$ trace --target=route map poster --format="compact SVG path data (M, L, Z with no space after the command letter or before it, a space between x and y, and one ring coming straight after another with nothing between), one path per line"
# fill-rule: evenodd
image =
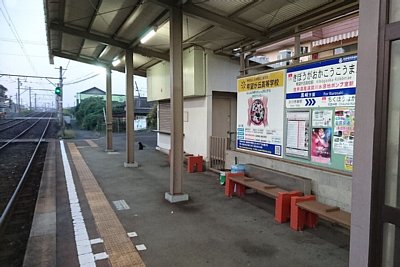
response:
M286 108L302 108L325 107L334 107L355 106L356 85L357 63L357 55L348 56L326 60L314 63L288 68L287 72L286 87Z
M284 110L284 100L285 70L281 70L237 79L237 148L247 150L254 151L279 157L282 157Z

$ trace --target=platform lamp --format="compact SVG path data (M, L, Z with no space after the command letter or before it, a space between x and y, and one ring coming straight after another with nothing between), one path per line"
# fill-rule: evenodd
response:
M112 65L115 67L121 63L121 60L119 58L116 58L112 61Z
M150 28L143 36L140 40L140 43L143 44L147 42L149 40L156 34L157 29L158 28L154 26Z

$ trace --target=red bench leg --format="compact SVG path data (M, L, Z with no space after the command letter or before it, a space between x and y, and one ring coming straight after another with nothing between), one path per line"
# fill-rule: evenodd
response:
M236 183L231 180L230 177L235 176L242 176L245 174L243 173L236 173L226 172L225 191L225 196L231 197L235 191L237 192L236 193L239 197L243 197L245 192L245 186ZM236 190L235 189L235 184L236 186Z
M306 195L308 196L296 196L291 198L291 202L290 221L290 227L294 230L298 231L303 229L306 222L307 216L307 212L303 210L297 206L297 203L305 201L316 200L315 196L311 195Z
M240 198L244 197L246 188L245 186L237 183L235 183L236 187L236 193Z
M225 196L230 197L232 196L234 189L234 183L230 178L230 177L229 173L226 173L225 190Z
M292 191L290 192L279 192L275 202L275 220L279 223L283 223L288 221L290 217L291 198L295 196L302 196L302 193L297 191Z
M315 214L310 212L306 212L306 221L305 225L309 228L315 228L318 222L318 215Z
M192 173L196 171L198 172L202 172L203 170L203 157L201 156L189 156L187 162L187 171L190 173Z

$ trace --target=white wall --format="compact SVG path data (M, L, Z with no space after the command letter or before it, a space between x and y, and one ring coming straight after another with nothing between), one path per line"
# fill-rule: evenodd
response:
M202 155L205 160L208 161L209 147L209 138L212 132L212 91L231 92L236 92L236 78L239 73L239 61L230 59L226 57L214 55L212 51L206 51L205 55L203 50L198 48L191 48L184 51L184 95L188 96L187 91L192 88L191 98L185 96L184 103L184 150L188 153ZM148 70L148 100L158 100L170 98L169 91L169 63L162 62L154 66ZM170 134L160 133L158 135L157 144L160 151L168 152L170 148ZM167 88L167 93L163 90ZM197 95L201 92L201 96Z
M196 155L202 155L206 161L207 154L208 138L207 123L207 111L208 113L207 104L207 98L202 97L200 98L192 98L184 100L184 148L185 152Z
M169 70L169 62L163 61L153 66L147 70L147 91L148 101L153 101L163 99L168 99L170 96Z
M157 135L157 149L161 151L161 152L168 153L170 149L170 134L160 133L160 131Z
M183 53L183 93L184 97L201 96L205 96L204 57L203 49L193 48L186 49ZM153 66L147 70L147 79L148 101L154 101L168 99L170 98L170 63L163 61Z
M236 92L237 88L237 76L239 75L240 67L239 60L234 60L227 57L215 55L208 52L207 57L207 92L213 91L228 92Z
M209 135L207 118L209 117L208 113L212 112L206 107L208 106L206 97L200 97L196 98L184 99L184 151L191 154L198 155L202 155L207 162L208 150L208 141ZM157 144L160 151L167 152L170 148L170 134L158 133L157 140Z

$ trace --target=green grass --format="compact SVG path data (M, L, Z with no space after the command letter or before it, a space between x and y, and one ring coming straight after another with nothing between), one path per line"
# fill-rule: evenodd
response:
M64 139L71 139L75 138L75 132L73 130L69 130L68 129L64 130L63 140Z

